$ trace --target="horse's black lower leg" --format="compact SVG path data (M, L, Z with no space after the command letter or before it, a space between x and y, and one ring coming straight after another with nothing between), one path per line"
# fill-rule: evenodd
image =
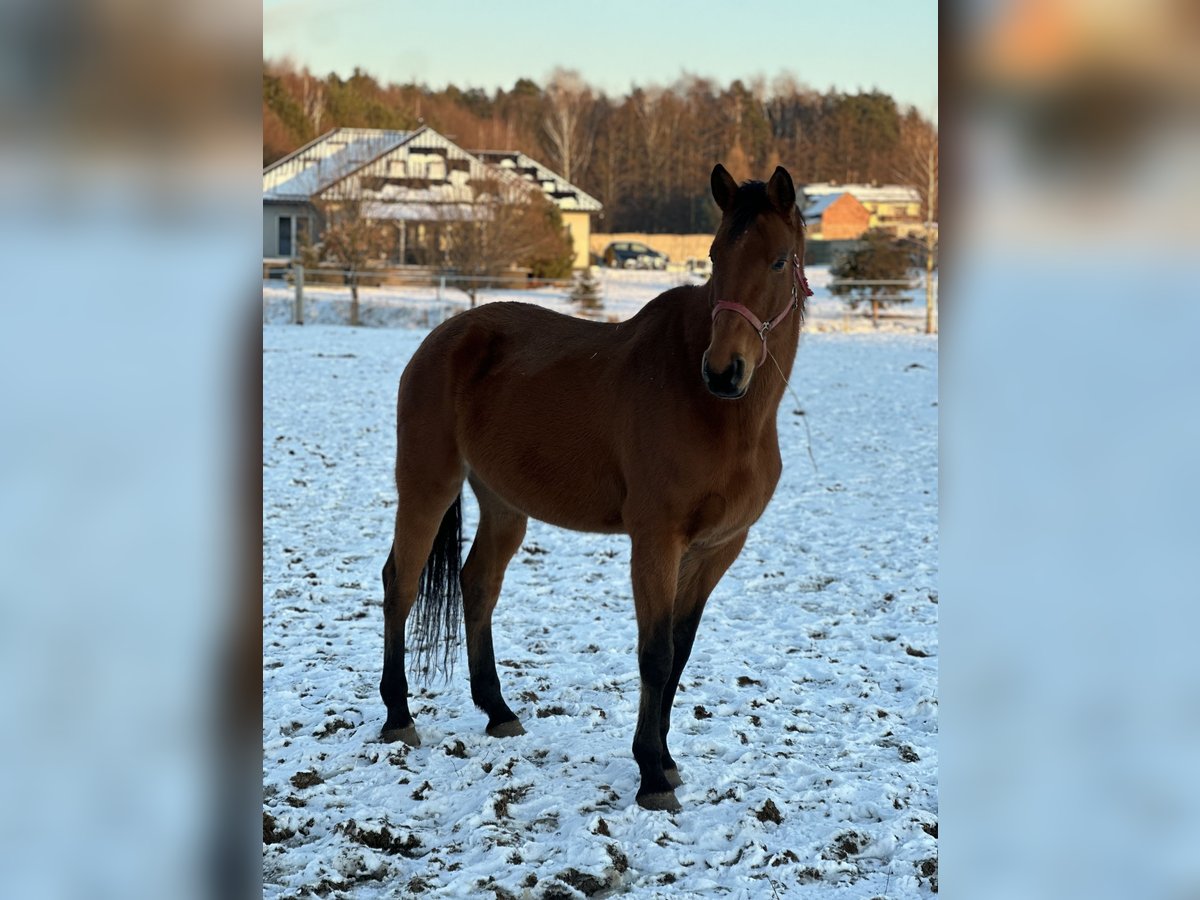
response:
M405 671L405 650L404 625L408 611L403 607L398 587L395 560L395 550L393 545L383 568L382 577L384 590L385 642L383 670L380 686L380 693L387 710L387 717L381 732L381 738L385 741L401 740L413 746L419 746L420 742L408 705L408 683Z
M492 615L500 594L506 567L518 549L525 534L527 518L504 505L482 485L472 479L472 486L480 502L480 525L462 573L463 595L472 701L488 716L487 733L495 738L524 734L524 728L503 698L495 662L492 637Z
M665 745L660 721L664 696L671 670L673 655L671 629L665 623L648 634L640 643L638 657L641 680L641 700L637 727L633 743L633 755L640 769L641 782L637 796L639 804L652 809L680 809L673 793L673 786L664 771L664 757Z
M420 592L424 595L425 607L417 610L417 630L429 641L449 644L457 630L457 616L445 616L446 609L461 604L459 589L459 524L461 520L460 500L456 496L448 500L402 492L392 547L382 573L384 592L384 661L379 693L388 709L380 739L388 742L400 740L411 746L420 746L420 740L409 709L405 628Z
M671 710L680 679L693 647L699 624L709 595L742 549L746 536L744 531L732 540L718 546L689 552L681 562L675 601L673 621L673 652L671 670L663 693L660 728L664 774L671 784L677 786L682 783L677 764L669 752L667 741L670 725Z
M505 737L523 734L524 729L517 717L503 698L495 665L490 623L481 627L469 655L470 680L472 700L488 717L487 733L494 737Z
M664 694L671 674L674 660L672 618L677 588L681 547L659 531L634 537L631 563L634 596L638 627L638 662L641 679L641 694L638 719L632 750L642 776L636 800L644 808L676 811L681 808L663 768L662 714Z
M669 752L667 741L670 726L671 710L681 676L691 652L703 609L701 604L689 614L676 621L673 628L673 659L670 673L663 692L660 729L662 748L662 764L666 778L674 787L682 783L677 764Z

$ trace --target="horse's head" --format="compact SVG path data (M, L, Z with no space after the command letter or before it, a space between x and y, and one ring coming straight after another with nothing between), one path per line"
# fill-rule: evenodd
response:
M710 281L713 311L711 341L702 358L702 375L710 393L733 400L746 394L757 367L765 360L767 334L790 315L801 315L796 306L804 301L801 267L804 250L804 233L792 180L785 168L777 167L769 182L747 181L739 187L724 167L718 163L711 175L712 193L723 214L709 254L714 265Z

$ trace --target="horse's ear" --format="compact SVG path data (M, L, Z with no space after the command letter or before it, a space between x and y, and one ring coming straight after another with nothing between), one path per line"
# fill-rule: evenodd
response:
M778 165L767 186L767 196L775 208L786 215L790 215L796 201L796 195L794 185L791 176L782 166Z
M718 163L714 168L711 175L711 186L714 199L723 212L731 208L737 189L736 182L722 164Z

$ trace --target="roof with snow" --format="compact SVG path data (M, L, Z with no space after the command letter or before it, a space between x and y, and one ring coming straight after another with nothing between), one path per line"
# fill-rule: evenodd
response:
M466 151L428 126L411 131L352 128L337 128L263 169L263 201L302 202L341 189L365 196L370 217L414 221L442 218L470 218L475 186L497 180L525 192L535 185L560 209L598 212L603 208L599 201L520 151Z
M338 128L320 137L263 169L263 200L306 200L322 192L362 167L411 139L416 132L391 131L374 129Z
M547 196L561 209L597 212L603 208L599 201L529 156L519 151L505 151L473 150L473 154L485 162L540 185Z
M810 201L802 210L805 219L811 222L822 217L827 208L847 193L845 192L820 195Z
M820 183L813 183L802 186L802 191L806 197L813 198L834 194L849 193L861 202L888 203L920 203L920 196L916 188L899 185L883 185Z

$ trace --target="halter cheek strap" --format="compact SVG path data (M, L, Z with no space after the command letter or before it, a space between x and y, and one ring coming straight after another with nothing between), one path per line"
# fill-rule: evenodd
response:
M805 298L812 296L813 292L809 286L798 255L793 254L792 260L794 279L792 287L791 303L775 317L765 322L760 321L755 314L743 304L726 301L718 302L713 308L713 320L721 310L729 310L737 313L746 319L756 331L762 343L762 353L758 364L761 365L767 354L766 341L767 335L779 325L788 315L799 307L801 295Z

